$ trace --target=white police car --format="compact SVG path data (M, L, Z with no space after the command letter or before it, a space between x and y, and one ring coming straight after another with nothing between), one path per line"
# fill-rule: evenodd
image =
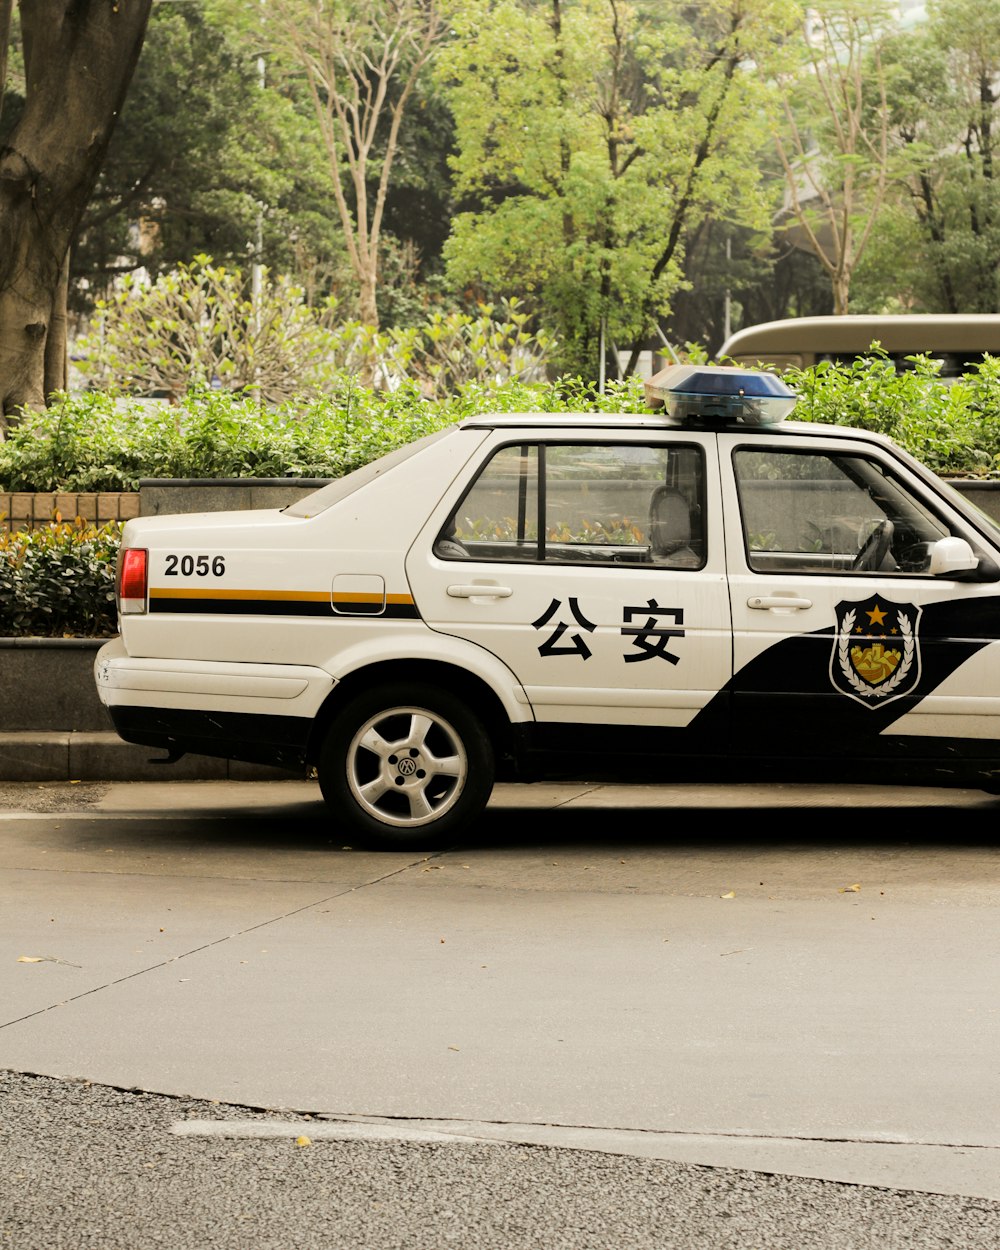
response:
M686 775L694 761L733 760L800 778L830 768L842 778L994 786L1000 775L1000 529L888 440L862 431L783 421L795 398L774 375L720 367L676 366L647 386L666 408L641 415L476 416L332 483L285 510L142 518L126 524L119 573L120 637L101 648L96 664L97 687L121 737L178 755L189 752L315 769L337 820L374 846L425 847L469 827L487 803L495 777L531 779L558 769L582 778L642 760L648 782Z

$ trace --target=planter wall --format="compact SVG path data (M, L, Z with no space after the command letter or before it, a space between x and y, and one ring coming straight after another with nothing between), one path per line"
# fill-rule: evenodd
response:
M0 732L58 730L71 731L111 730L109 715L97 695L93 675L95 654L105 639L0 638Z
M139 515L141 496L136 492L0 492L0 530L35 530L44 528L60 517L64 521L73 521L78 517L100 526L112 521L124 521Z
M144 516L217 511L281 508L295 502L328 482L329 478L288 478L268 479L235 478L231 479L142 479L139 484L140 514Z
M969 501L1000 524L1000 481L972 479L947 479L949 484L953 487Z

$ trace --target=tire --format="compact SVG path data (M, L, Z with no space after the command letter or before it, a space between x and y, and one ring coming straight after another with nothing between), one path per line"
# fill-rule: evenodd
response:
M363 844L376 849L430 849L464 832L484 810L493 786L495 771L493 747L479 719L450 692L415 683L379 686L356 696L338 714L322 743L317 768L322 795L332 812Z

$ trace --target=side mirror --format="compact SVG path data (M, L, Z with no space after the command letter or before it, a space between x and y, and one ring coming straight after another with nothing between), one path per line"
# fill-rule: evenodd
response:
M975 570L979 564L979 560L966 540L960 537L950 536L939 540L931 546L928 571L932 575L939 576L960 573Z

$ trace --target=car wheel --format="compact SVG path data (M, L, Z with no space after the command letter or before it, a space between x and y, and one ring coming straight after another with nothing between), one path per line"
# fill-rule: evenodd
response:
M494 758L491 743L480 720L459 700L447 692L416 684L379 686L353 698L338 714L322 744L317 769L322 793L330 809L367 845L383 849L415 849L432 847L464 831L485 808L494 781Z

